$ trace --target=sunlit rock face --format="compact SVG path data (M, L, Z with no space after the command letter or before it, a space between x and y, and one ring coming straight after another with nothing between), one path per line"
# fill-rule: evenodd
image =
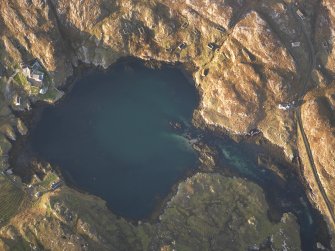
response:
M207 1L203 0L171 1L149 1L121 0L117 1L99 0L52 0L48 1L32 0L10 0L0 2L1 13L0 22L0 73L6 75L6 79L0 79L1 86L6 100L1 105L1 115L5 118L1 127L0 144L2 156L8 154L17 128L24 128L12 113L13 98L17 93L27 100L31 99L31 94L23 91L19 85L6 86L6 81L13 73L19 63L38 57L50 74L53 84L59 87L65 84L67 78L73 74L73 68L82 62L107 68L121 57L133 56L147 60L151 59L171 63L180 63L185 66L189 75L193 77L201 99L196 119L206 126L213 125L232 134L244 134L257 127L271 143L280 147L288 159L292 159L297 149L297 131L293 111L283 111L278 109L278 104L296 99L305 89L305 83L301 81L313 66L312 57L316 56L316 67L321 68L319 75L325 74L332 79L335 72L334 28L335 13L333 0L313 1L297 1L306 18L303 22L285 4L270 0L248 1ZM332 184L332 150L325 146L325 151L321 152L319 145L332 144L331 129L323 119L319 118L319 101L313 100L304 107L303 117L312 146L326 159L316 159L321 166L324 184ZM311 129L314 124L308 113L323 123L318 123L318 133ZM292 48L291 42L301 41L300 48ZM316 136L319 132L323 141L318 140ZM315 19L315 29L310 25ZM302 26L308 32L303 35ZM306 90L315 87L311 83ZM208 44L215 43L215 49ZM308 178L310 186L314 183ZM304 154L300 146L299 153ZM325 189L331 194L330 188ZM313 48L309 48L310 41Z
M266 138L283 148L286 155L292 159L292 148L294 140L291 136L295 129L292 120L292 113L278 111L277 104L290 98L289 90L300 89L296 82L296 68L294 60L286 48L264 20L255 12L251 12L235 25L229 38L223 44L218 54L208 66L209 73L206 77L201 76L203 72L199 73L197 81L202 91L202 105L200 112L206 123L222 127L233 133L243 134L257 127L262 130Z
M302 112L302 117L305 130L311 149L319 177L326 194L334 211L335 197L334 187L335 185L335 135L335 89L333 88L327 88L318 93L312 94L309 100L303 105ZM312 198L314 201L328 217L330 226L334 224L333 223L327 209L321 194L320 193L312 172L306 155L304 155L304 160L306 164L305 175L310 182L310 184L313 193Z
M224 1L206 0L187 0L186 5L192 9L198 12L203 16L207 18L212 19L213 17L217 17L216 22L218 24L227 29L232 18L233 14L233 7L229 5L234 1L230 1L222 0ZM237 5L238 7L238 3L235 3L235 7ZM184 1L179 1L177 2L181 3Z
M0 47L4 49L1 58L2 63L9 65L27 60L28 57L39 58L43 64L50 72L56 83L64 83L65 78L72 74L72 68L67 53L71 54L66 47L66 41L64 40L57 24L57 18L52 11L50 6L40 1L25 1L15 0L13 1L4 1L0 4L1 8L1 15L0 20L1 32Z
M45 39L49 39L59 36L62 46L53 43L48 43L51 49L42 55L32 54L49 62L46 66L49 70L56 72L70 72L69 61L76 65L78 61L106 68L122 56L135 56L146 59L154 59L162 61L192 63L199 69L190 73L201 76L206 64L210 68L207 78L196 78L202 97L201 115L206 122L224 128L233 133L243 134L256 127L262 127L267 138L287 150L289 144L279 141L280 137L264 126L258 124L266 117L266 121L273 120L273 115L266 116L266 112L287 96L287 90L291 87L295 72L295 62L265 20L255 11L251 11L233 21L232 27L228 26L241 7L248 9L248 4L242 1L238 3L230 1L215 2L211 1L164 2L118 1L112 3L105 1L52 0L50 6L46 5L37 6L50 15L49 28L55 34ZM56 84L64 83L67 74L55 74ZM288 134L291 130L276 126L282 123L272 123L281 134ZM214 43L217 48L214 52L207 48L209 43ZM280 122L285 114L277 114L276 120ZM5 17L5 23L11 24L11 19ZM179 49L180 43L186 43L185 48ZM35 30L42 28L32 22Z
M232 35L238 41L260 60L269 67L282 68L288 71L295 71L295 67L293 58L289 55L285 47L281 43L264 19L262 19L257 12L252 12L247 14L245 18L238 23L234 28Z
M335 74L335 8L334 3L330 0L323 0L320 7L316 22L316 31L315 33L316 47L318 54L319 63L323 66L333 74Z

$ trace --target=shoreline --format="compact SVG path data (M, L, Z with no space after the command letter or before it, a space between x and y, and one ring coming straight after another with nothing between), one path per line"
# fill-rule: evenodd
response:
M55 104L51 104L51 105L55 105L67 98L69 93L77 81L92 72L108 72L115 66L119 64L128 64L134 62L140 62L153 69L163 67L177 67L188 79L192 79L192 82L188 81L189 83L194 85L197 90L198 98L199 96L199 91L195 84L194 78L190 77L190 72L182 66L178 64L170 64L153 60L151 61L147 61L133 57L127 57L119 60L106 69L101 68L84 64L80 64L75 70L73 75L68 79L66 84L61 88L65 93L64 97ZM261 136L260 142L265 140L265 144L256 144L252 138L247 139L243 136L232 135L217 128L206 125L202 128L203 125L198 126L199 122L196 117L198 107L194 110L194 114L191 127L195 130L204 130L212 137L222 137L229 138L237 142L243 142L251 146L253 145L257 145L260 149L267 150L268 155L272 158L278 158L290 166L288 167L295 167L290 169L290 170L304 188L304 191L307 197L305 183L300 180L300 174L296 168L292 163L288 163L283 154L279 154L280 152L277 146L272 145ZM14 115L22 119L28 128L28 134L25 136L19 136L13 144L12 148L9 153L9 161L11 165L25 147L30 132L36 124L44 109L50 105L50 104L38 102L32 106L32 111L23 113L19 112ZM172 186L168 194L162 198L159 198L150 216L140 220L136 220L115 214L111 208L106 204L110 212L117 216L135 224L138 224L135 222L156 222L165 209L167 204L176 193L181 182L199 172L206 172L198 168L195 168L184 173ZM70 188L74 189L79 192L91 196L100 197L90 193L82 189L71 182L66 181L66 185ZM53 167L57 174L64 177L63 172L57 167ZM220 172L221 168L217 168L213 171L207 169L207 172ZM265 194L268 192L261 186ZM259 185L256 181L249 180ZM318 212L313 206L312 209ZM270 203L267 197L267 199L270 207ZM210 142L202 142L205 143L212 143Z

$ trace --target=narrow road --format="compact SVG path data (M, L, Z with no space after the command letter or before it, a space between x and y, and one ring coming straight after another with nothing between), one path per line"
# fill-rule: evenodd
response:
M319 190L322 196L332 220L332 221L335 226L335 214L331 203L322 184L320 177L317 170L310 145L306 134L304 130L303 123L301 116L301 105L296 110L295 114L297 120L297 124L301 133L308 158L313 174L315 180L317 184ZM305 70L304 78L301 78L301 85L304 87L301 91L299 96L303 100L305 94L307 89L308 84L311 82L311 71L315 68L316 62L315 56L314 47L310 39L303 23L300 17L296 13L291 4L289 8L296 20L296 22L300 24L301 31L302 31L306 41L308 45L309 55L309 69Z
M333 208L331 203L327 195L323 186L316 167L314 161L313 156L308 140L307 136L304 130L302 121L301 116L301 111L299 108L296 112L296 116L297 118L298 124L303 140L308 157L311 167L314 176L318 186L319 190L322 195L324 200L332 219L332 220L335 225L335 216Z

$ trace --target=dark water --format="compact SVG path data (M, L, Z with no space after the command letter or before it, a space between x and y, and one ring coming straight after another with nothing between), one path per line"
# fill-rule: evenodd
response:
M164 198L169 192L172 186L186 171L196 167L197 157L186 139L182 136L185 130L171 128L170 122L180 122L186 130L190 125L192 114L198 103L197 92L188 82L179 70L168 68L153 71L138 63L116 65L109 73L92 73L76 83L73 89L61 104L45 109L38 124L32 132L30 141L35 152L42 158L58 165L69 180L77 186L106 200L116 214L129 218L140 219L148 216L152 213L158 198ZM221 166L237 175L253 181L264 189L270 208L270 218L280 219L282 212L293 212L297 217L300 227L303 250L314 250L317 241L329 247L329 236L323 232L325 228L318 214L309 203L302 185L295 175L288 176L284 183L274 172L260 167L257 162L258 147L248 144L236 143L229 139L219 138L214 135L192 129L191 135L207 143L219 153Z
M190 168L195 168L197 157L187 140L181 136L180 129L176 130L171 127L170 122L179 122L185 127L190 124L193 112L198 103L198 97L195 89L178 69L165 68L158 70L151 70L138 63L119 64L107 73L93 73L76 83L72 90L61 104L45 109L37 126L32 133L32 148L44 159L58 165L71 179L77 186L106 200L113 211L122 216L136 219L148 216L152 211L158 198L162 198L168 194L173 184Z
M282 213L289 212L293 213L297 218L300 228L300 234L302 250L307 251L316 250L316 243L319 242L328 248L330 245L329 233L325 232L326 225L319 212L316 211L309 202L303 186L294 173L286 167L281 164L277 164L279 169L289 174L285 176L285 182L279 176L272 171L257 164L257 152L262 151L255 146L247 144L234 142L227 138L224 139L216 139L212 140L212 144L219 152L221 164L234 172L239 176L245 177L249 180L253 181L262 187L266 195L266 198L270 207L269 217L276 221L280 219Z

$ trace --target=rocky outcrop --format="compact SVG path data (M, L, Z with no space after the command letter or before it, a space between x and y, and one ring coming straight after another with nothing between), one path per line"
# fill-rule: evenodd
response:
M143 223L139 222L136 226L110 213L102 200L91 196L81 194L65 187L58 193L45 194L40 200L37 207L29 209L11 220L10 224L0 230L0 247L5 251L15 247L21 250L25 247L54 250L141 250L220 250L223 246L227 250L244 250L262 247L270 247L274 250L281 250L285 247L289 250L300 250L299 227L294 216L290 214L284 214L280 222L276 223L269 221L267 214L268 206L261 188L254 184L241 179L233 178L227 178L218 174L203 174L199 173L180 184L177 193L171 200L157 223Z
M313 92L306 96L307 100L302 109L302 117L304 129L308 140L308 143L312 153L318 178L312 171L310 162L306 153L302 156L305 164L305 176L311 186L312 192L312 199L322 212L327 216L329 223L333 228L335 224L333 217L335 209L335 194L334 190L335 182L335 104L335 88L331 87ZM325 194L319 186L316 179L319 179ZM301 148L306 147L302 141L300 147ZM325 204L325 199L329 201L329 205Z
M49 5L44 1L35 0L29 1L14 0L12 1L2 1L0 4L1 14L0 18L1 32L1 39L0 41L2 49L1 62L9 68L13 68L17 64L25 61L31 58L38 58L48 70L56 83L63 83L68 76L72 74L72 68L67 55L66 41L62 37L57 22L57 18L53 13Z
M56 85L62 84L71 72L70 61L75 65L79 61L107 68L122 56L133 56L145 59L152 59L171 63L180 62L193 65L195 70L189 73L194 75L201 94L201 102L199 110L200 117L207 123L223 128L235 134L244 134L254 128L259 127L271 142L284 148L287 156L291 158L293 140L286 136L293 133L294 128L282 126L290 119L283 113L273 112L279 103L289 98L289 91L294 84L296 72L295 62L269 23L254 9L267 7L265 3L260 4L236 3L232 1L226 1L220 4L212 1L177 1L173 2L117 1L112 3L105 1L54 0L43 3L36 0L29 4L18 0L14 4L20 6L15 12L20 14L20 18L10 14L13 10L9 4L3 4L4 13L3 22L8 30L4 39L6 41L15 36L17 44L26 49L22 51L15 49L11 53L12 61L18 62L27 57L39 57L48 70L55 73L54 78ZM47 24L42 27L38 25L37 20ZM267 127L270 121L276 121L271 124L271 128ZM43 56L38 48L44 48ZM33 41L31 46L26 41ZM30 36L36 36L31 39L26 39ZM21 22L16 27L15 22ZM29 22L29 27L23 26Z
M284 111L278 109L278 104L298 99L307 90L309 79L305 79L314 66L314 48L317 56L317 66L321 70L315 74L320 80L327 78L330 85L335 71L334 28L335 12L332 0L322 0L319 6L312 1L301 1L295 6L287 1L233 1L189 0L185 1L91 0L9 0L0 2L0 89L3 97L0 106L1 120L0 137L1 169L7 168L8 163L5 157L11 146L10 141L16 139L15 131L26 134L25 125L12 114L12 110L29 109L30 102L42 99L41 95L36 94L22 87L22 81L14 78L19 64L37 57L50 74L51 86L63 86L67 78L73 74L73 69L81 62L105 68L109 67L121 57L132 56L146 60L155 60L172 64L181 63L194 79L200 95L200 103L195 118L205 127L214 126L231 134L243 135L256 128L260 129L266 139L282 148L287 158L292 159L296 150L297 134L294 110ZM333 128L328 116L323 114L325 102L334 108L333 96L323 94L311 99L303 106L302 117L321 179L333 205L333 162ZM87 244L79 237L69 236L69 240L77 245L90 245L99 241L102 249L108 244L112 246L120 240L130 236L132 241L118 250L127 249L131 244L139 248L148 247L150 228L147 224L142 230L135 230L134 226L126 225L131 235L118 236L114 231L127 222L123 222L110 230L118 239L108 241L108 237L95 237L98 232L88 220L78 219L78 228L66 222L58 211L53 208L42 212L51 217L49 227L31 220L31 226L23 219L21 224L13 222L16 228L35 229L31 232L47 229L46 233L57 231L58 240L46 248L63 247L61 236L74 229L91 241ZM7 229L0 246L11 247L16 231ZM167 239L165 244L158 238L155 246L167 250L172 247L172 239ZM306 178L316 195L315 184L305 167ZM176 226L167 223L159 229L165 233ZM305 15L303 20L296 14L297 8L309 6L301 9ZM18 96L22 97L22 106L15 105L13 101ZM28 245L25 238L18 239L22 245ZM32 243L46 242L50 235L45 238ZM140 231L140 242L136 237L135 231ZM299 42L299 47L293 47L291 42ZM315 32L311 27L315 16ZM32 216L42 220L38 212ZM260 241L261 237L254 234L254 238ZM300 144L299 151L303 156L303 149ZM319 198L311 198L318 204ZM82 196L77 192L75 198ZM187 245L181 240L180 245ZM65 206L60 202L59 207Z
M315 36L316 46L318 54L319 63L327 69L331 74L335 75L335 14L335 8L333 2L330 0L323 0L319 8L319 11L316 22L316 29Z

